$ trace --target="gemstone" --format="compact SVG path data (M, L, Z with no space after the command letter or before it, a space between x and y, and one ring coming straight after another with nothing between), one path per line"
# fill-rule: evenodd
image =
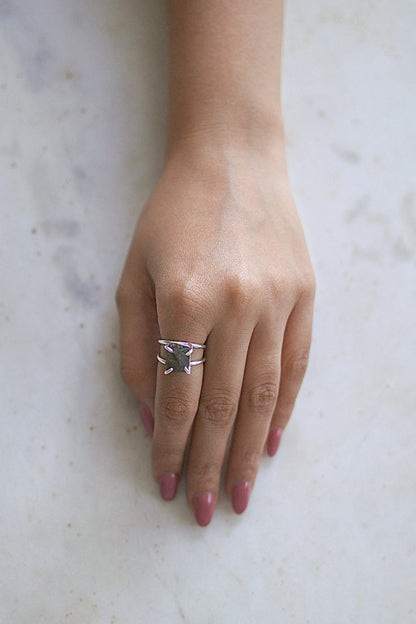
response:
M190 351L192 351L191 347L186 345L180 345L172 343L166 346L172 349L172 353L170 350L166 349L166 359L165 372L169 369L174 369L170 372L183 372L190 373L191 362L191 353L187 354Z

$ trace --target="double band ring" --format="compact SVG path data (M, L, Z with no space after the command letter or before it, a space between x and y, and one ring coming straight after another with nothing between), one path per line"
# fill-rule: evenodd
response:
M158 353L157 360L165 366L164 374L168 374L172 372L184 372L190 375L192 366L203 363L205 361L205 357L199 360L191 360L191 355L196 348L205 349L206 345L184 341L178 341L161 339L157 341L163 346L166 351L166 358L161 357Z

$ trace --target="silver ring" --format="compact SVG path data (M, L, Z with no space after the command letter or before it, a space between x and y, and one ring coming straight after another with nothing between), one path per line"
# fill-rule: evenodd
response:
M164 374L168 374L172 372L185 372L190 375L192 365L193 366L205 362L205 357L199 360L191 361L191 355L196 348L205 349L206 345L184 341L180 341L159 339L158 343L162 344L167 353L166 358L162 358L158 353L157 360L165 366Z

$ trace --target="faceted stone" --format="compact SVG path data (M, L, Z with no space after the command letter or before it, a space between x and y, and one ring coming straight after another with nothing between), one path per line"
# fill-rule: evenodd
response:
M166 361L165 370L168 370L169 368L173 368L173 372L188 372L184 369L187 368L190 370L190 366L191 354L187 355L185 354L190 350L190 346L181 345L175 344L166 345L173 349L173 352L166 350Z

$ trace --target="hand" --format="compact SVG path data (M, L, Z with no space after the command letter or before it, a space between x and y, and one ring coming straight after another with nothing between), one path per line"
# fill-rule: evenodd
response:
M226 491L236 512L241 513L246 508L265 445L270 455L276 451L280 436L289 419L306 369L311 339L315 280L302 228L290 189L283 149L269 150L264 155L244 147L196 148L183 145L169 155L159 181L138 220L116 296L120 317L121 375L140 402L148 431L153 429L152 468L163 498L172 500L183 469L187 442L190 435L187 477L187 499L200 525L207 525L212 518L219 489L221 469L231 431L232 435L226 475ZM164 366L156 358L159 338L206 344L206 349L196 351L191 359L206 357L206 362L192 367L191 374L164 373Z

